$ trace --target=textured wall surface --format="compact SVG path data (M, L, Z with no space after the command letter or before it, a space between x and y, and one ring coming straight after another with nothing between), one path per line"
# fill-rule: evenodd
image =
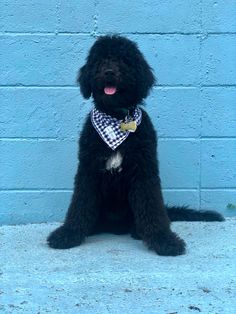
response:
M72 190L77 158L77 140L85 114L91 109L91 102L83 100L75 83L78 68L83 64L88 50L97 35L109 32L117 32L137 41L147 59L154 69L159 83L147 100L147 109L159 134L159 152L162 182L166 201L171 204L189 204L197 208L217 209L228 216L236 214L236 50L236 0L200 0L196 1L158 0L142 1L68 0L35 1L29 0L2 0L0 4L0 186L0 223L8 224L62 220L68 205Z

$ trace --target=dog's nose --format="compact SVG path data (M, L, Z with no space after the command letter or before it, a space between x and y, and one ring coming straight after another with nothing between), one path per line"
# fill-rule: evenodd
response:
M105 73L104 71L105 76L114 76L114 73L112 69L107 69L106 71L105 69Z

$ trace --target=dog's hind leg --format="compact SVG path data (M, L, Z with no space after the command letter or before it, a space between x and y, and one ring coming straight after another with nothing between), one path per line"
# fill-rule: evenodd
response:
M185 253L185 242L177 236L170 228L170 222L163 203L161 189L159 179L155 178L147 178L141 177L133 181L129 195L129 200L133 213L134 213L136 229L138 234L147 244L149 248L155 250L158 255L168 255L173 256L180 255Z
M96 179L93 177L89 177L88 173L83 174L79 171L75 178L74 192L72 198L64 224L60 227L51 233L47 239L49 246L53 248L60 249L65 249L77 246L81 244L84 241L85 237L89 235L95 223L98 216L99 208L99 195L97 189Z

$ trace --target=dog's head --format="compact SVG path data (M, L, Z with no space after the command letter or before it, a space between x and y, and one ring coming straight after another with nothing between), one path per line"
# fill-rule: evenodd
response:
M133 108L142 102L143 99L147 97L149 91L156 81L149 65L135 43L128 39L120 36L112 35L114 36L103 36L98 39L91 48L85 65L80 69L78 79L82 95L87 99L92 95L95 104L98 109L111 115L126 115L129 109Z

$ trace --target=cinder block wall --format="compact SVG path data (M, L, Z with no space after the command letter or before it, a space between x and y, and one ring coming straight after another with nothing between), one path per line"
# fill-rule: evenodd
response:
M37 1L27 0L1 0L0 5L0 162L0 224L12 224L63 220L71 195L77 159L77 140L85 114L91 109L91 102L83 100L75 83L78 68L82 65L88 50L97 35L109 32L117 32L137 41L154 70L158 79L158 85L147 100L147 109L159 134L159 150L161 174L166 202L173 204L189 204L197 208L217 209L226 215L235 215L236 195L236 23L235 15L236 4L234 0L163 1L155 0L146 1L66 0Z

